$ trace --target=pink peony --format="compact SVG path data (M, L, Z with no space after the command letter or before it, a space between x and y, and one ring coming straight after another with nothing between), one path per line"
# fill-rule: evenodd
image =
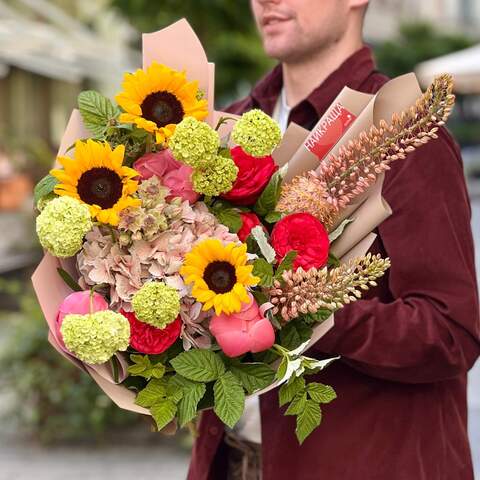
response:
M168 149L157 152L148 153L139 158L133 165L133 167L140 175L142 180L150 179L154 175L162 179L168 172L179 168L183 165L175 160L169 149Z
M225 354L229 357L236 357L244 354L250 351L254 353L263 351L268 349L275 343L275 333L272 325L269 320L264 317L262 308L260 308L250 294L251 303L247 304L243 304L240 312L229 315L224 314L218 315L214 315L210 323L210 331L215 336L218 343Z
M193 185L191 180L192 168L186 165L181 165L178 169L170 171L162 178L162 182L170 191L170 195L166 197L168 201L178 196L179 197L187 201L191 204L195 203L199 198L198 193L193 190Z
M86 291L74 292L67 296L61 304L57 315L56 328L55 334L60 343L63 348L66 348L64 344L60 329L64 318L69 314L82 314L82 315L99 311L108 310L108 304L104 298L98 293L93 293L93 297L91 300L91 292L87 289Z
M190 167L175 160L169 149L166 149L159 152L145 154L134 163L133 167L140 175L142 180L146 180L154 176L158 177L163 185L169 188L171 193L167 198L168 201L175 197L179 197L192 203L196 202L200 196L193 190L193 186L191 180L191 175L193 171Z

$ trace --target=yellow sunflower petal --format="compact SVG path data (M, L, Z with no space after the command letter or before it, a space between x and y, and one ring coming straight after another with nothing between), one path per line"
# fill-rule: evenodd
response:
M250 301L250 297L249 299L248 293L244 285L240 283L236 283L233 288L233 290L238 296L240 300L244 303L249 303Z

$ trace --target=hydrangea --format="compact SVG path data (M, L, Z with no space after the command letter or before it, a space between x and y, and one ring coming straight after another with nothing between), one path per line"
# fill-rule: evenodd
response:
M72 314L65 316L62 323L61 332L66 348L73 354L83 362L91 364L100 364L106 362L118 351L124 351L129 347L130 333L130 325L127 319L122 315L109 310L105 310L86 315Z
M242 147L244 151L255 157L263 157L271 154L273 150L277 147L281 140L282 136L280 128L276 121L259 109L254 109L243 114L241 118L236 123L232 132L232 138L235 143Z
M164 328L176 319L180 311L180 297L176 289L169 286L162 282L147 282L133 297L132 302L132 306L138 320L160 329Z
M120 220L118 226L121 233L121 238L120 242L123 246L127 245L133 240L145 240L149 241L156 237L159 232L166 230L168 226L167 218L165 214L167 203L165 198L169 192L168 188L162 186L158 178L153 176L140 184L137 194L142 203L142 207L130 207L123 210L119 215Z
M62 258L70 257L76 254L82 247L83 239L87 232L91 230L93 226L88 206L71 197L66 196L62 196L49 201L37 218L36 223L36 229L41 245L54 256Z
M167 219L168 228L157 233L152 240L136 240L131 238L142 232L131 233L130 229L113 239L109 229L102 226L96 226L86 235L82 250L77 254L77 265L80 276L79 283L86 290L95 285L106 283L111 301L110 306L112 310L118 311L122 309L132 312L131 301L135 293L146 283L153 280L162 281L177 290L182 299L188 298L189 288L185 286L179 272L185 256L198 240L206 238L219 238L223 243L238 242L237 235L230 233L227 227L220 223L203 202L198 202L193 205L177 198L166 205L163 211Z
M204 170L196 170L192 176L193 187L196 192L209 196L217 196L223 193L230 191L238 175L238 168L231 158L218 155L212 166Z
M170 139L169 144L170 149L176 160L186 164L194 168L204 168L210 165L215 159L219 147L220 141L218 133L210 127L207 123L199 121L192 117L185 117L176 127L175 131Z
M160 205L164 205L166 202L165 200L169 193L169 189L161 184L160 180L157 176L153 176L148 179L141 182L138 188L137 195L141 199L143 208L153 208Z

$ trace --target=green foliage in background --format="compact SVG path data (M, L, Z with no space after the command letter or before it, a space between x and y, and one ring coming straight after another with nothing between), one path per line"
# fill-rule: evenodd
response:
M86 440L93 442L101 440L104 435L113 429L138 423L138 416L121 410L108 399L89 376L61 357L47 341L47 327L32 291L20 297L20 312L9 318L6 313L0 311L0 326L2 333L2 347L0 353L0 363L4 366L0 372L0 389L12 402L11 412L7 411L1 422L3 426L8 419L15 421L41 441L46 443L70 440ZM14 284L4 289L11 294L18 291Z
M420 62L460 50L470 47L476 43L473 39L461 34L453 34L445 33L430 24L421 22L402 24L397 37L382 43L375 48L376 57L379 69L390 77L395 77L413 71Z
M184 17L190 22L206 50L209 60L216 63L216 83L217 107L223 106L243 93L271 67L271 63L263 52L251 13L248 0L163 0L159 1L143 0L111 0L111 4L120 11L139 32L150 32L158 30Z

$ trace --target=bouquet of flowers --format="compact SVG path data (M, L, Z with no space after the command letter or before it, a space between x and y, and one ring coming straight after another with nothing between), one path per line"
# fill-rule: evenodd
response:
M226 425L233 427L243 413L245 397L279 386L279 405L288 405L285 414L297 416L296 434L300 443L321 423L321 405L337 397L332 387L305 378L318 372L335 359L317 360L303 353L332 326L334 312L359 298L389 268L389 260L366 253L373 238L369 234L390 212L381 199L381 176L390 164L433 138L453 107L451 79L443 75L421 96L411 108L365 130L366 104L341 113L348 101L337 102L311 133L292 125L283 137L276 121L257 109L238 117L226 117L213 110L213 65L201 61L203 50L187 23L182 21L164 30L144 37L144 68L125 75L121 91L113 102L91 90L79 95L79 112L73 114L54 169L36 186L37 234L47 254L32 278L50 329L49 340L60 353L86 371L119 406L152 416L159 430L174 421L181 427L193 421L202 409L211 408ZM321 142L323 128L339 120L344 128L328 148ZM168 51L156 49L157 44L169 45ZM320 163L319 149L329 154Z

